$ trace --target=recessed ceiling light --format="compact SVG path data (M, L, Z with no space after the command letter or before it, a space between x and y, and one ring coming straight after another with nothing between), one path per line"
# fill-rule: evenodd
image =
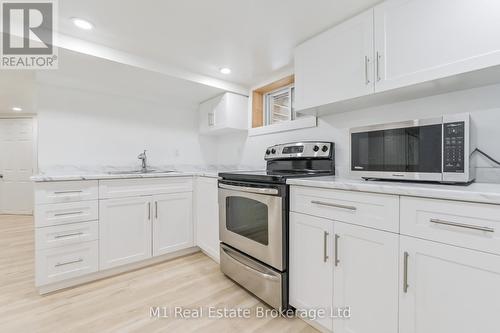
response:
M231 69L226 67L220 69L220 73L225 74L226 74L226 75L231 73Z
M74 25L81 29L87 30L91 30L93 28L93 24L86 20L78 18L72 18Z
M12 107L12 111L16 111L17 112L22 111L22 108L20 107Z

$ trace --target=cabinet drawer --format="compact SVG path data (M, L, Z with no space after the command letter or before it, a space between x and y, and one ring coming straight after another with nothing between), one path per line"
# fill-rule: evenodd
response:
M55 248L40 250L36 251L36 285L40 286L80 276L98 271L98 240L78 244Z
M89 241L96 240L98 239L98 221L92 221L90 222L86 222L74 223L57 226L38 228L35 229L36 245L37 250L52 248Z
M36 183L35 188L35 201L36 205L43 204L58 203L75 202L89 200L98 200L98 181L67 181L65 182L50 182Z
M99 195L100 199L118 198L149 195L174 193L187 192L192 191L192 177L158 178L136 179L131 179L109 180L100 181L99 186Z
M42 227L65 224L78 222L82 222L98 220L98 200L88 201L64 203L40 205L35 206L35 227Z
M399 232L399 196L357 192L341 190L323 189L291 186L291 211L297 212L330 219L374 228L394 232Z
M500 254L500 205L494 205L442 200L407 197L401 197L401 233L407 235L435 241L496 254Z

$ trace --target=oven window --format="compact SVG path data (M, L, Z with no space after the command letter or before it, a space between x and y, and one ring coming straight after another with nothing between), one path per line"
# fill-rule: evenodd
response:
M257 242L268 246L268 209L267 205L255 200L243 197L233 196L226 198L226 228L230 231Z
M442 124L425 126L385 130L360 133L353 133L351 138L352 170L402 172L440 173L442 169Z

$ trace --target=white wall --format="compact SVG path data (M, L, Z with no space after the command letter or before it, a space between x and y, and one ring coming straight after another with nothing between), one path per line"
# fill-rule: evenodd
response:
M212 164L216 162L216 154L215 139L199 137L197 113L195 107L153 104L147 101L80 90L63 88L49 85L39 85L38 90L37 112L39 137L38 142L39 170L43 171L54 167L73 165L81 167L124 166L138 166L139 162L136 157L143 149L147 149L150 165L197 165Z
M218 162L222 164L237 164L260 168L266 167L263 158L265 147L275 144L304 140L319 140L334 141L336 145L336 156L337 174L347 177L349 169L349 128L373 124L437 116L452 113L471 112L472 120L476 128L477 143L479 148L500 160L500 84L468 90L461 91L377 107L326 116L318 119L318 127L268 135L249 137L242 135L220 138L218 142ZM492 163L476 155L478 166L478 181L500 181L500 168L494 168Z

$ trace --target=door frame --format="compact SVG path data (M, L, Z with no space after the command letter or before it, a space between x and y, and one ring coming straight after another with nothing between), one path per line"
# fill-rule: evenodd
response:
M32 113L18 114L4 113L0 113L0 120L7 119L32 119L33 129L32 138L33 148L32 146L33 158L33 165L32 167L33 171L32 175L38 174L39 170L38 169L38 120L37 115ZM4 214L3 213L0 209L0 214ZM34 206L33 209L34 211Z

